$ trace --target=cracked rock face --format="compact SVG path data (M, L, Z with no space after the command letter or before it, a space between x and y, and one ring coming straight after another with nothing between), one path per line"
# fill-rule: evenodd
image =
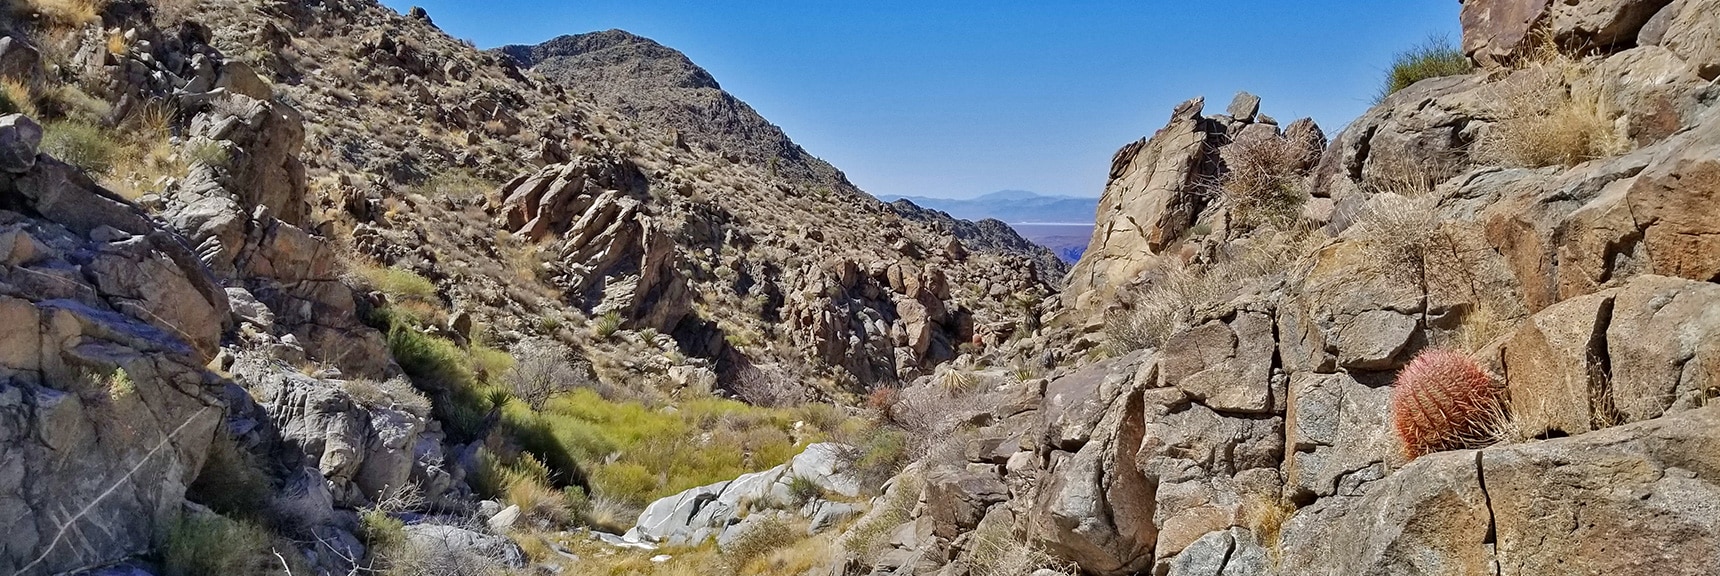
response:
M186 489L201 469L209 443L223 416L222 379L204 368L229 321L225 296L172 232L156 228L136 208L114 198L54 159L42 156L23 173L0 175L0 195L8 199L0 214L0 368L0 517L7 518L8 528L0 532L0 571L29 575L55 574L110 563L147 551L180 510Z

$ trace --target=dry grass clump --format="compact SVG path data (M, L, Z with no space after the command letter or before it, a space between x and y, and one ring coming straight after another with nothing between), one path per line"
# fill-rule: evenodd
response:
M1428 251L1439 234L1440 220L1437 210L1439 198L1432 196L1409 197L1395 194L1380 194L1375 196L1361 212L1348 234L1361 243L1364 261L1375 275L1399 279L1419 286L1424 275Z
M376 408L397 408L419 416L429 416L432 402L406 380L399 377L380 382L363 379L349 380L342 382L341 387L353 400L362 406Z
M1184 264L1178 261L1162 260L1155 278L1143 287L1133 292L1128 310L1108 315L1104 329L1114 353L1120 353L1161 346L1176 332L1193 326L1204 311L1227 302L1275 274L1286 270L1291 263L1310 251L1323 237L1305 230L1269 230L1225 246L1217 258L1207 263Z
M875 501L874 508L846 533L840 543L847 554L859 557L865 564L872 564L887 549L890 534L896 527L910 519L913 510L919 501L923 487L923 481L917 474L903 474L894 479L894 484L887 489L882 498Z
M1008 532L1008 527L999 525L994 528L988 526L974 533L967 559L971 566L971 573L975 576L1029 576L1041 570L1051 570L1064 574L1074 574L1079 572L1078 566L1071 562L1052 556L1033 544L1015 539Z
M35 97L28 83L20 79L9 77L0 77L0 113L16 113L35 118L39 118L40 112L35 103Z
M805 526L796 526L781 514L766 513L762 519L754 522L722 549L723 556L736 570L745 573L757 573L761 571L748 571L756 563L775 551L789 547L801 540L806 533Z
M1227 171L1218 183L1221 196L1231 208L1233 217L1239 227L1249 230L1268 223L1287 228L1295 221L1307 196L1303 183L1306 168L1317 153L1305 143L1294 139L1278 137L1250 139L1233 142L1222 149Z
M101 11L108 3L104 0L9 0L6 7L11 16L20 20L34 20L41 26L52 29L67 29L81 27L99 21Z
M1560 48L1548 37L1513 64L1518 70L1494 86L1496 100L1505 104L1501 117L1475 144L1473 156L1480 162L1499 165L1535 168L1554 165L1570 166L1594 159L1617 155L1628 149L1628 141L1613 121L1622 113L1614 108L1604 83L1579 82L1594 74L1592 63Z

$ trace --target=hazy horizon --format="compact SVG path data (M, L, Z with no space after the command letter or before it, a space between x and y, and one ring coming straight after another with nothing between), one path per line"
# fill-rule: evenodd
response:
M834 5L768 1L738 5L692 2L591 1L575 6L544 0L495 0L478 4L451 0L384 1L398 11L423 5L440 28L484 48L541 42L558 36L617 28L648 37L684 53L809 151L842 169L859 187L877 196L917 196L963 199L1001 190L1034 190L1049 196L1096 197L1101 191L1115 150L1162 127L1176 103L1205 95L1208 113L1221 113L1239 89L1262 96L1262 111L1285 123L1309 115L1331 136L1369 107L1393 55L1435 35L1458 36L1458 2L1369 3L1331 0L1291 3L1228 0L1194 4L970 2L927 4L891 1Z

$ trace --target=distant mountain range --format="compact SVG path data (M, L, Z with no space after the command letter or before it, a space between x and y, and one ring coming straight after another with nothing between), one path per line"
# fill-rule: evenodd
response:
M1028 191L1006 190L991 193L969 199L954 199L911 196L895 196L879 198L887 202L899 199L906 199L919 206L939 210L958 218L976 221L987 218L994 218L1011 224L1030 223L1052 223L1091 224L1094 220L1099 198L1090 198L1044 195Z
M1063 261L1072 263L1079 259L1091 237L1098 199L1066 196L1050 196L1022 190L1004 190L969 199L954 199L911 196L893 196L880 198L886 201L906 200L920 207L944 212L956 218L978 222L987 219L1001 220L1027 240L1051 250Z

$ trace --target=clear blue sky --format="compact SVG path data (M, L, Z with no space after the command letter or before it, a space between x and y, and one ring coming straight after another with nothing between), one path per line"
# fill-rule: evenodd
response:
M652 38L685 53L808 150L845 171L854 182L873 194L967 197L1007 188L1087 197L1100 194L1114 150L1161 127L1176 103L1204 94L1208 113L1221 113L1238 89L1262 96L1264 112L1284 122L1312 115L1331 136L1367 108L1393 55L1434 35L1458 38L1458 0L1364 0L1020 1L763 1L743 2L623 0L383 0L398 11L422 5L443 30L484 47L537 43L560 35L618 28Z

